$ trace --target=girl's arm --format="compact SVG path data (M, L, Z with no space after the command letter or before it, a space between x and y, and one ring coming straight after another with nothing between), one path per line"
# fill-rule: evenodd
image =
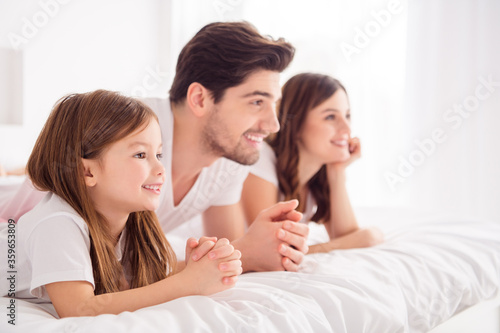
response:
M325 226L330 238L330 242L310 246L309 253L322 252L328 252L335 249L340 249L366 247L372 246L380 243L384 239L382 234L377 228L360 229L348 196L346 185L346 177L345 170L348 165L360 157L360 143L358 138L352 138L349 147L351 156L347 161L339 163L335 163L327 165L327 175L330 192L330 219L324 222Z
M180 297L192 295L207 295L227 289L234 285L241 270L240 252L234 249L227 239L220 239L215 243L208 241L202 244L212 243L213 248L218 251L219 256L225 256L221 259L211 259L207 255L197 261L189 260L184 270L177 274L147 286L118 292L99 295L95 296L92 285L86 281L73 281L57 282L45 285L46 290L56 310L60 317L81 316L93 316L101 314L116 314L126 311L132 311L149 306L160 304ZM191 249L186 250L190 253Z

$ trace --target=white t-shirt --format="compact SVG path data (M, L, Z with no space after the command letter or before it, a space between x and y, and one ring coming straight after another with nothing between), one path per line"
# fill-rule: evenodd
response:
M10 287L9 277L15 276L15 298L25 299L32 302L51 302L44 286L49 283L65 281L89 281L95 288L90 253L90 241L88 227L84 220L62 198L49 192L32 210L21 217L15 228L15 263L13 267L6 267L6 259L2 265L1 280L1 296L8 296ZM121 261L124 238L123 231L116 248L117 257ZM1 244L7 239L7 223L0 225Z
M241 194L243 183L248 174L248 167L224 158L220 158L210 166L203 168L196 181L193 186L178 205L174 207L173 193L171 177L173 134L173 114L170 107L170 103L169 99L156 98L148 98L141 100L148 105L158 115L163 141L163 157L162 162L165 168L167 177L161 193L160 203L157 213L159 220L164 232L169 232L204 211L211 206L218 206L231 205L239 202Z
M277 160L276 156L273 149L264 141L260 152L260 156L259 160L255 164L251 166L249 172L262 179L272 184L279 189L279 182L276 168ZM300 223L308 223L316 211L317 207L316 203L312 195L309 193L306 200L305 212L303 213L303 217ZM279 191L279 196L278 200L284 200L284 194Z

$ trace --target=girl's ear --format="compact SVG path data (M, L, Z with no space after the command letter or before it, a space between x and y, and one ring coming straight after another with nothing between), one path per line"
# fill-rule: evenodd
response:
M209 92L204 86L197 82L192 82L188 88L186 99L187 103L189 107L192 111L195 116L199 117L203 117L207 113L209 109L209 105L211 101L211 97Z
M94 187L97 183L97 178L93 175L93 170L95 170L97 161L95 160L86 159L82 158L82 162L84 171L84 175L85 183L88 187Z

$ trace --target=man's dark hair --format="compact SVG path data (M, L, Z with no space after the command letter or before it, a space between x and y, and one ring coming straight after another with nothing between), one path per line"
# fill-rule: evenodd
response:
M293 46L281 38L276 40L260 35L254 26L247 22L219 22L209 24L202 28L183 48L178 58L175 77L170 92L170 101L177 104L185 100L189 85L194 82L198 82L210 91L215 103L219 102L224 95L226 89L243 83L248 76L258 70L267 70L281 72L289 65L293 58L295 50Z

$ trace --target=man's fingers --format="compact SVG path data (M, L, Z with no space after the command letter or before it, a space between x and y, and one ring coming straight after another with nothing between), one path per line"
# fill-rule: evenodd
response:
M278 249L280 254L284 257L288 258L289 259L294 263L298 265L302 262L304 257L304 253L297 250L291 247L286 244L280 244Z
M289 220L296 222L298 222L302 219L303 215L302 213L294 210L286 214L284 219Z
M308 248L306 238L286 231L282 229L278 230L277 235L278 239L285 242L296 249L304 254L308 253Z
M306 224L290 222L291 221L285 221L283 224L283 229L287 230L288 231L297 235L304 236L302 237L307 238L309 234L309 226Z
M298 200L294 199L289 201L280 202L264 210L259 214L261 218L264 218L273 221L277 221L282 220L284 216L285 216L295 209L298 205Z
M296 264L288 258L287 257L283 257L285 258L282 258L282 264L284 268L286 271L297 272L299 267L300 266Z

